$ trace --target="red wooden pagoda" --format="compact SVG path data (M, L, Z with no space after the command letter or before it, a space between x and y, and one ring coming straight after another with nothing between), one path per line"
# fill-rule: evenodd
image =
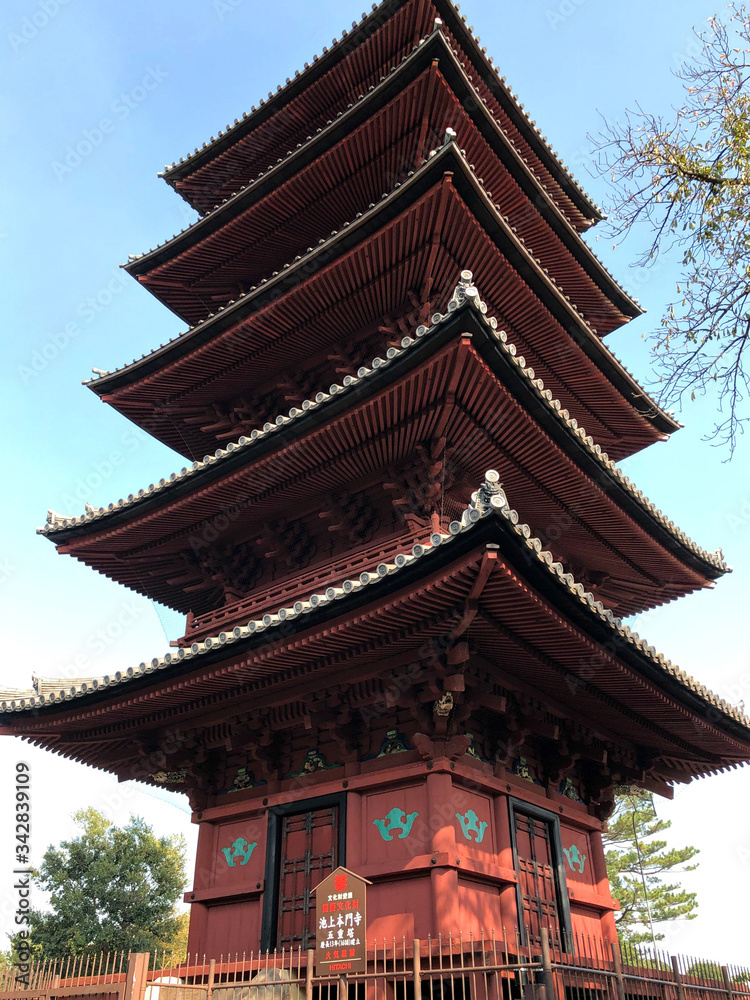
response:
M42 531L56 546L110 578L188 615L186 634L166 656L70 687L37 677L34 691L2 701L2 730L109 772L188 793L200 831L189 949L209 954L309 944L314 936L314 885L340 864L370 880L367 938L484 934L538 936L545 925L565 944L574 929L611 942L615 924L600 835L618 785L633 784L669 796L673 785L750 759L750 723L627 629L620 620L712 584L727 569L720 555L700 549L642 495L614 464L678 428L608 350L602 338L640 312L580 238L601 216L519 106L450 0L386 0L269 99L163 175L202 217L174 239L126 264L128 271L190 326L148 355L88 383L100 398L187 458L185 469L117 502L72 518L51 513Z

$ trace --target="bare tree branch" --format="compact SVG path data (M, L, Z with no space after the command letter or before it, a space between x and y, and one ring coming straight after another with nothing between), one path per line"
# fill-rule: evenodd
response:
M604 125L599 135L592 138L598 153L598 168L610 185L610 229L615 237L626 235L636 224L651 231L649 246L637 261L642 265L652 265L662 253L680 253L683 272L676 299L668 308L660 327L650 337L657 368L657 393L663 406L682 406L685 399L716 390L719 414L711 437L729 446L730 456L750 414L744 405L750 392L747 346L750 335L750 228L747 208L750 197L750 14L744 4L732 3L725 19L711 18L706 32L695 32L702 49L698 58L675 74L684 83L684 103L668 117L653 115L637 105L626 113L624 122Z

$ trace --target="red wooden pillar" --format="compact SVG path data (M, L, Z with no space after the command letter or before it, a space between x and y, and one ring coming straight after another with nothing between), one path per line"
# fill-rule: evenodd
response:
M596 892L606 897L611 895L607 872L602 833L593 829L590 833L590 839L593 871L596 882ZM607 910L601 916L602 933L604 940L609 944L617 944L618 939L615 920L613 911Z
M508 805L508 800L503 794L495 798L495 818L498 852L497 859L500 867L507 870L514 870L514 864ZM503 887L500 897L500 904L502 920L502 936L510 945L515 939L515 933L518 926L516 888L514 883Z
M361 867L365 859L364 849L366 842L366 837L363 828L363 800L361 795L356 793L348 793L346 803L346 867L355 872Z
M192 897L195 892L212 887L215 863L216 839L216 826L209 822L201 822L197 818L198 814L194 814L194 821L199 823L199 830L193 886L193 891L185 894L185 901L191 903L188 943L188 953L197 953L201 948L201 943L206 941L208 927L208 907L193 901Z
M460 917L458 897L458 874L454 866L457 856L453 802L453 787L451 774L431 772L427 777L427 798L431 827L430 845L433 868L431 875L432 899L436 933L446 936L460 931Z

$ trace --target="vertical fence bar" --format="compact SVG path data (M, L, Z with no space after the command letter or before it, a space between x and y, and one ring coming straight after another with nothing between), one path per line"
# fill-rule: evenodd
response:
M420 1000L421 992L421 943L419 939L413 939L413 952L412 973L414 988L414 1000Z
M314 959L315 954L314 949L307 949L307 956L306 978L305 987L305 996L306 1000L312 1000L313 992Z
M725 965L721 965L721 971L722 975L724 984L729 1000L732 1000L733 996L733 992L731 980L729 973L728 967Z
M212 995L214 987L215 976L216 960L211 958L209 965L206 1000L212 1000Z
M678 1000L685 1000L685 991L679 967L679 961L677 956L670 956L670 960L673 972L674 979L676 986Z
M144 997L146 988L150 955L146 953L130 953L129 958L123 1000L140 1000Z
M540 929L541 941L543 980L545 991L545 1000L554 1000L554 983L553 979L549 937L546 926Z
M610 947L616 980L616 988L618 1000L625 1000L625 987L619 945L611 942Z

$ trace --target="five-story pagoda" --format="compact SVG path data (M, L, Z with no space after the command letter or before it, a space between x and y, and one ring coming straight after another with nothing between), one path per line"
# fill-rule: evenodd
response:
M34 691L1 702L3 730L115 774L187 792L200 828L189 949L207 954L311 944L315 909L311 889L342 864L370 880L368 938L516 934L536 943L544 926L565 946L575 930L612 942L616 933L600 835L618 784L632 784L671 796L672 786L750 759L750 723L623 626L620 620L712 584L727 569L720 555L699 548L645 498L614 464L678 429L609 351L602 338L640 313L580 238L601 216L524 113L450 0L386 0L269 99L163 175L201 218L166 244L128 262L127 270L189 325L185 332L150 354L88 383L102 400L187 458L186 468L136 494L73 518L50 513L43 535L99 572L187 615L186 633L165 656L69 687L37 677Z

